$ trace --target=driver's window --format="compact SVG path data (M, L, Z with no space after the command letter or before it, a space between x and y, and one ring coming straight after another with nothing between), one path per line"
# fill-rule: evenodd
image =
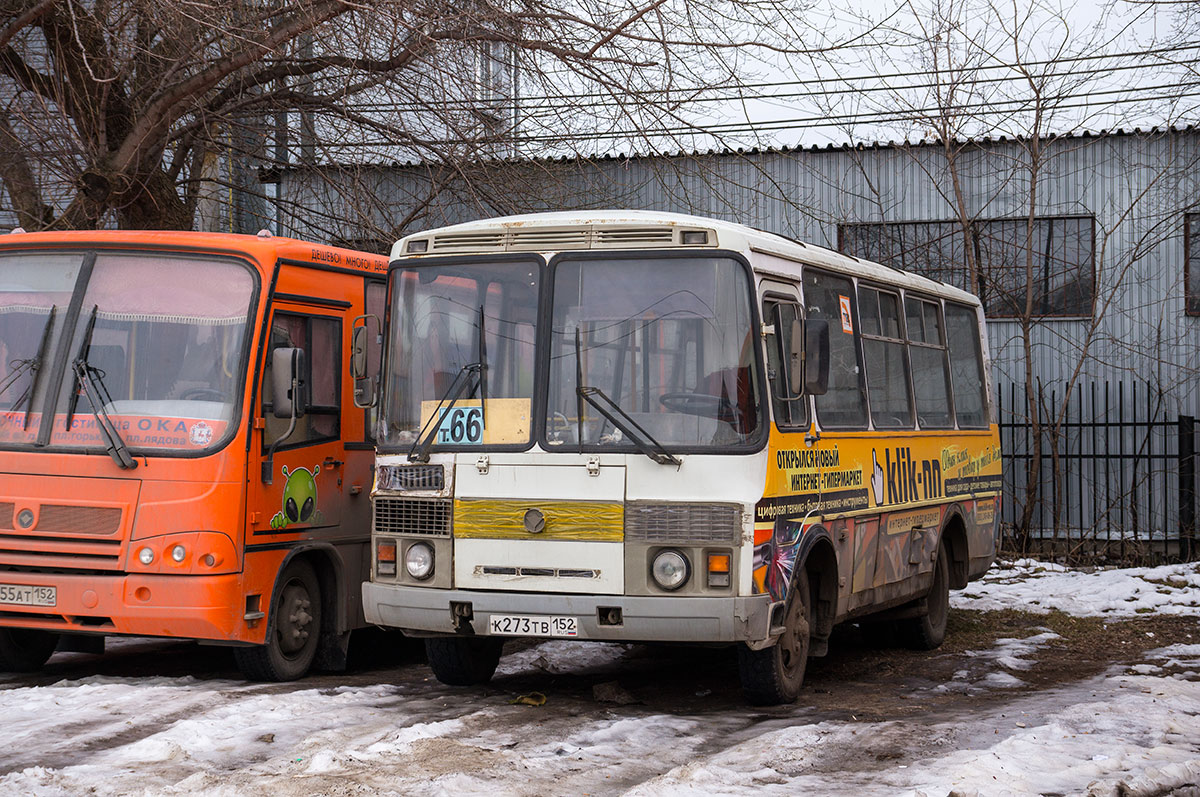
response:
M796 302L766 297L763 307L763 319L774 331L767 336L767 364L773 411L776 425L785 430L797 431L808 428L808 401L805 397L791 394L787 370L781 362L779 337L789 335L792 323L800 316Z
M273 318L262 388L263 401L262 410L266 425L266 444L278 441L282 447L338 438L340 431L340 392L339 343L341 339L341 323L339 319L277 312ZM301 376L308 383L309 402L302 417L297 418L294 430L285 439L279 440L288 431L289 419L275 417L273 411L272 352L278 348L299 348L305 351L305 373Z

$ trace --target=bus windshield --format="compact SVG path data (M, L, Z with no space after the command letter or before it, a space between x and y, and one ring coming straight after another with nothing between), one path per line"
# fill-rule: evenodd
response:
M0 256L0 444L13 448L41 447L92 448L106 445L96 414L106 414L129 449L194 452L221 444L234 419L244 382L246 333L255 280L251 270L236 261L165 253L101 252L12 253Z
M750 282L745 268L727 257L646 257L564 260L555 265L547 420L547 446L581 446L626 450L648 450L630 436L650 437L652 443L681 450L747 445L759 439L762 425Z
M540 265L532 260L414 266L392 270L389 356L378 440L380 447L407 451L425 439L434 449L450 445L486 446L527 445L531 439L531 427Z

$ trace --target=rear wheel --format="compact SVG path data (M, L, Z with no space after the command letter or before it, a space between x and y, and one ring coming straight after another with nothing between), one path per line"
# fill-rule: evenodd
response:
M492 678L502 653L503 640L495 637L430 637L425 640L427 660L436 678L444 684L460 686L474 685L487 683Z
M304 561L295 561L287 566L280 578L278 590L272 609L273 615L265 645L235 649L235 657L239 668L247 679L262 681L288 681L298 679L307 673L315 657L321 629L321 599L319 583L312 566Z
M39 670L46 662L56 649L59 639L59 633L30 629L0 628L0 672L33 672Z
M807 574L802 570L796 577L788 600L783 633L773 646L760 650L753 650L743 645L738 648L739 673L745 699L752 705L774 705L795 702L803 682L810 645L811 615L812 604Z
M898 629L906 646L916 650L933 650L940 646L944 639L947 625L949 609L949 583L948 564L945 547L939 546L934 565L934 581L924 600L926 610L921 616L900 621Z

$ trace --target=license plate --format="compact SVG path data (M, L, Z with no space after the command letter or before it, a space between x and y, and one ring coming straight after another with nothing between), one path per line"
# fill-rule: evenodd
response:
M513 615L492 615L489 619L489 634L496 635L562 637L576 637L578 633L577 618L572 616L535 616Z
M52 607L56 605L56 586L40 586L5 584L0 584L0 604L9 604Z

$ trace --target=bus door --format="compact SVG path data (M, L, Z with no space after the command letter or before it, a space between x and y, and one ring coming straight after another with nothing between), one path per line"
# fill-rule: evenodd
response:
M341 359L343 327L347 320L335 311L277 302L274 309L262 373L257 425L261 433L257 467L252 467L250 478L250 524L247 546L270 542L273 535L299 533L303 539L338 537L345 509L344 475L346 454L341 428L342 378ZM293 370L299 383L298 397L289 395L288 376Z

